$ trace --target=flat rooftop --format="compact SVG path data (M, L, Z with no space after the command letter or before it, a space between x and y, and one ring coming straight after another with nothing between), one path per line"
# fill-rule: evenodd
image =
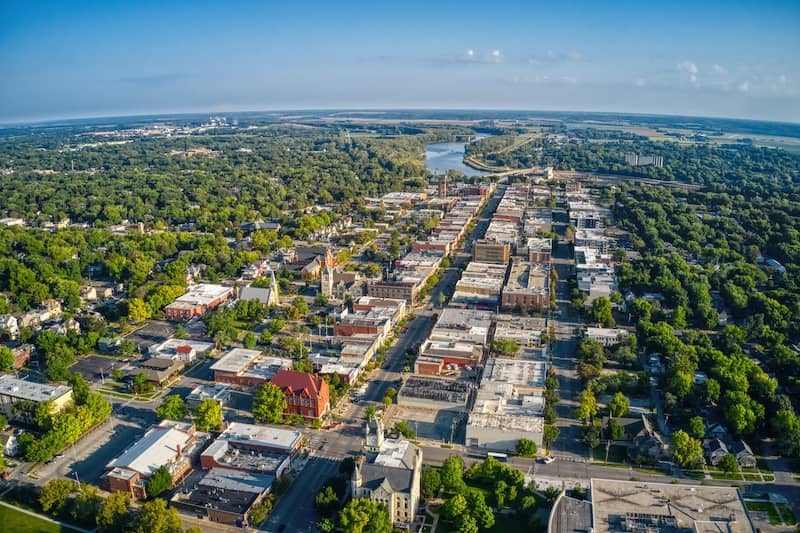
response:
M741 496L736 488L730 487L680 485L600 479L591 479L591 488L594 531L598 533L624 532L628 531L701 532L722 531L732 533L752 533L754 529L747 513Z
M586 327L586 336L590 338L597 337L606 337L617 338L621 336L627 335L629 333L626 329L612 328Z
M199 284L188 287L187 292L183 295L176 299L174 303L194 305L207 305L212 302L231 293L233 289L225 286L212 284Z
M0 394L22 400L30 400L38 403L57 399L72 391L72 387L60 385L55 386L18 379L11 375L2 375L0 378Z
M484 328L488 329L491 324L493 313L489 311L473 310L467 310L447 308L442 310L436 323L436 327L448 327L456 329L468 330L475 328Z
M229 384L201 384L193 389L187 396L187 399L201 401L205 399L217 399L224 396L229 393Z
M524 292L544 292L547 288L547 282L548 272L539 264L532 264L527 262L515 260L512 264L505 291Z
M584 500L580 500L564 495L558 501L551 513L549 528L547 533L555 533L584 531L590 531L592 524L592 507L590 502Z
M199 485L227 490L260 494L270 488L274 479L272 476L243 472L236 470L220 468L211 468L199 483Z
M228 469L214 468L191 488L177 491L172 500L174 502L194 506L194 508L212 509L239 515L244 515L262 493L270 490L274 477L249 473Z
M228 427L220 436L228 441L258 446L267 446L273 448L284 449L288 451L293 450L302 438L302 433L299 431L280 428L277 427L231 422Z
M409 377L400 388L399 394L406 397L461 404L465 404L471 388L470 384L466 382L443 379L420 377Z
M210 367L213 370L231 373L237 373L241 372L249 366L256 362L262 352L258 350L252 350L240 348L234 348L228 352Z
M272 473L277 472L281 465L288 461L289 455L281 453L259 452L251 450L242 450L232 447L227 440L220 438L214 441L202 454L204 456L211 456L219 464L235 469L242 469L250 471L256 471Z
M178 458L181 452L186 449L191 440L191 436L186 432L174 427L162 426L156 426L147 431L143 437L137 441L121 455L107 464L111 468L121 468L138 472L147 477L153 474L157 469Z
M499 382L510 383L514 385L531 388L543 388L545 380L547 367L547 363L543 361L537 361L516 359L498 358L491 358L487 360L483 374L482 382Z

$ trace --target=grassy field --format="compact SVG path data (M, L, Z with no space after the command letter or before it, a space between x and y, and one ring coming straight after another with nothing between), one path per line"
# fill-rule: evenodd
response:
M777 506L783 519L784 524L793 525L797 523L797 521L791 509L788 505L782 503L778 503Z
M530 527L526 521L517 517L516 515L503 515L495 514L496 520L495 525L491 528L484 531L495 533L508 533L530 531Z
M0 505L0 522L4 531L13 531L16 533L75 533L76 530L58 525L29 515L8 507Z
M766 502L757 502L747 501L746 506L749 511L754 511L767 512L768 514L770 523L774 525L778 525L782 523L776 509L775 508L772 503Z

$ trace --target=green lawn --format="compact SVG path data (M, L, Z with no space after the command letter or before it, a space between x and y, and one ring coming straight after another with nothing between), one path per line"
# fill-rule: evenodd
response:
M768 514L770 523L774 525L780 525L781 521L776 509L775 508L772 503L766 502L758 502L746 501L746 506L748 510L753 511L767 512Z
M17 510L0 505L0 522L4 531L13 531L16 533L76 533L72 528L65 527L28 515Z
M732 473L734 474L718 471L713 471L709 473L713 479L718 480L742 480L742 477L740 473Z
M610 463L624 463L627 467L627 450L624 446L613 445L609 447L607 461ZM605 448L599 453L595 453L595 459L599 462L605 462Z
M781 503L777 504L777 505L783 518L785 524L792 525L796 524L797 521L788 505Z
M491 528L483 531L494 533L508 533L525 532L530 531L530 528L525 520L517 517L514 514L504 515L495 514L496 521L495 525Z

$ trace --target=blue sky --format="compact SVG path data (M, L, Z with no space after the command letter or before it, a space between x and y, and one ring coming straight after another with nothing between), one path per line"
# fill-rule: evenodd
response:
M800 1L706 1L574 2L434 1L426 2L268 1L79 1L45 2L0 0L0 122L130 114L308 108L449 108L611 111L737 117L800 122Z

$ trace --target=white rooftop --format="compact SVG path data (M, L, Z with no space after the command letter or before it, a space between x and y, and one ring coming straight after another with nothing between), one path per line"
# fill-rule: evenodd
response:
M199 284L188 287L186 293L175 300L175 303L198 305L207 305L215 300L232 292L232 288L213 284Z
M56 386L22 380L10 375L2 375L0 378L0 395L4 395L23 400L30 400L36 402L40 402L54 400L63 396L71 392L71 387L62 385Z
M403 468L407 467L406 461L408 450L414 446L408 440L402 439L385 439L382 443L379 453L374 459L373 464L378 465L395 468Z
M297 444L302 438L302 433L299 431L267 426L232 422L219 437L233 442L246 443L274 448L282 448L290 451L295 448Z
M214 467L205 475L199 483L199 485L227 490L259 494L269 490L274 480L272 476L250 473L232 469L224 468Z
M261 355L261 351L239 348L233 348L210 367L213 370L232 373L239 373L255 362L257 358Z
M119 467L138 472L147 477L151 475L159 468L176 459L179 455L179 450L185 449L191 438L189 434L175 427L163 426L157 426L148 430L142 438L136 442L120 456L109 463L108 467Z
M171 338L154 347L149 348L151 352L174 352L179 346L189 346L194 349L197 353L201 354L211 349L214 345L213 343L184 339Z
M517 359L501 358L489 358L486 363L482 379L482 387L484 382L499 382L508 383L524 387L537 388L543 388L546 375L547 363L543 361L537 361Z

